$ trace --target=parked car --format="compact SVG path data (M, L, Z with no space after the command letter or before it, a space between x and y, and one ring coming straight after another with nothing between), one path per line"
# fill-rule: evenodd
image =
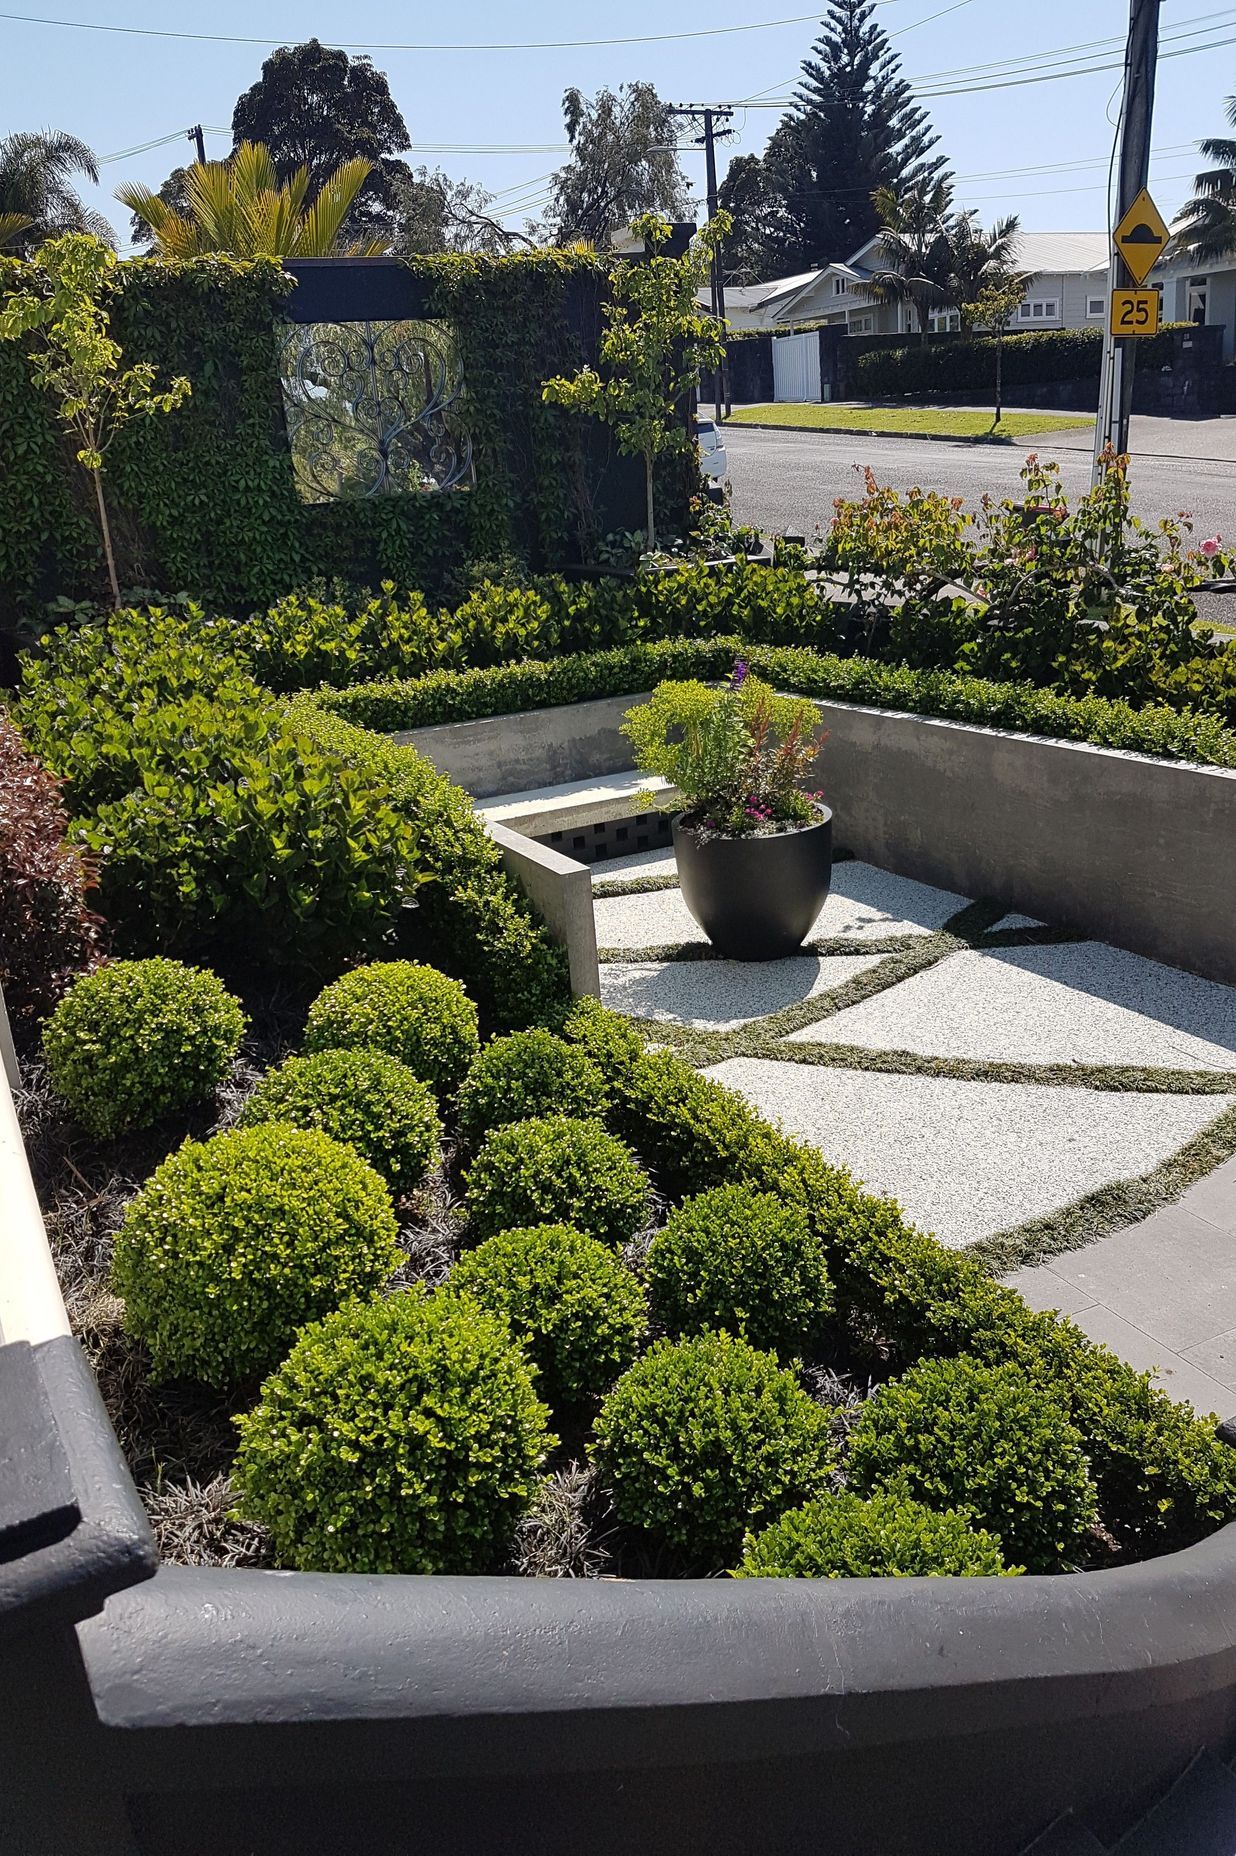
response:
M701 468L704 476L712 483L723 483L728 476L728 459L722 434L714 419L697 417L695 423L696 436L701 456Z

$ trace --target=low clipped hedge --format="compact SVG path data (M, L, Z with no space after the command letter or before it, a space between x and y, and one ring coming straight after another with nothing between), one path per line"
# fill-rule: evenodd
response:
M211 1385L232 1386L270 1370L286 1352L299 1328L355 1297L373 1296L393 1273L401 1257L391 1199L381 1179L355 1152L319 1132L276 1123L219 1134L205 1143L187 1142L160 1165L130 1203L117 1239L113 1267L113 1285L125 1301L125 1326L148 1347L156 1377L189 1376Z
M760 1532L747 1535L736 1577L805 1578L999 1575L1007 1571L997 1539L953 1511L938 1512L902 1494L879 1494L866 1499L848 1493L823 1496L791 1511Z
M505 1322L463 1295L412 1289L387 1300L343 1309L304 1329L284 1363L265 1380L256 1409L238 1420L241 1442L233 1473L243 1513L269 1527L280 1564L306 1570L378 1573L478 1573L498 1568L513 1525L534 1495L542 1462L554 1440L547 1430L548 1411L536 1395L527 1363Z
M375 682L299 700L373 741L364 731L393 731L543 708L613 695L640 694L666 679L727 677L740 656L757 675L785 691L821 699L931 716L1024 734L1069 740L1205 765L1236 767L1236 733L1217 716L1155 704L1140 708L1099 696L1061 696L1026 683L1002 683L942 670L922 670L797 646L766 646L735 635L701 640L683 638L484 669L438 672L400 682Z
M637 1281L608 1246L564 1224L503 1231L462 1256L450 1279L452 1287L470 1293L479 1304L506 1318L538 1369L538 1382L553 1405L576 1405L605 1391L634 1358L648 1321L645 1300Z
M211 1098L235 1057L247 1024L243 1008L214 973L158 957L112 963L76 981L43 1027L43 1048L52 1084L78 1120L91 1133L104 1139L143 1129L176 1112Z
M857 357L854 370L859 397L893 397L903 395L934 395L989 389L995 380L995 337L978 336L962 339L873 349ZM1002 340L1002 375L1005 391L1024 385L1042 385L1093 379L1097 388L1104 336L1099 326L1081 329L1010 331ZM1139 365L1155 371L1170 364L1173 353L1172 328L1188 328L1188 324L1165 324L1156 335L1139 343Z

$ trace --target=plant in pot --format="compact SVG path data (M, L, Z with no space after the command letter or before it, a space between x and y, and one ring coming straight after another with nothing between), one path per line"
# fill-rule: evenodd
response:
M790 955L803 943L825 904L832 876L831 812L817 792L805 790L823 739L815 705L807 699L778 694L747 671L740 660L726 688L695 681L662 682L648 701L627 711L622 731L633 743L637 768L648 777L663 776L682 795L683 809L672 822L681 894L690 912L720 952L738 960L766 960Z

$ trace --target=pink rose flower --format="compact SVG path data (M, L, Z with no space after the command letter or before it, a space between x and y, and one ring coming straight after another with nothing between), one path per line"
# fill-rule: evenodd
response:
M1200 551L1206 558L1212 558L1219 553L1221 544L1221 536L1217 536L1204 540L1200 545Z

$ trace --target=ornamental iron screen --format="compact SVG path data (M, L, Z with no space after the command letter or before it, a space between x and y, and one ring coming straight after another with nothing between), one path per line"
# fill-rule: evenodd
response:
M471 439L461 421L462 368L449 326L432 320L368 321L292 323L282 353L281 384L297 489L302 502L314 502L470 488L474 480Z

